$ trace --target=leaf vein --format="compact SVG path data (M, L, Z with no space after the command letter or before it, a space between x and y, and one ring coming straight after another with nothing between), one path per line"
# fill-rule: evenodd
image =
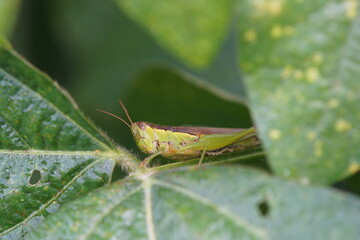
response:
M32 148L29 145L22 137L14 127L5 119L3 115L0 114L1 119L10 127L11 127L11 128L16 135L17 135L24 145L25 145L30 149Z
M146 223L149 240L157 240L154 226L154 224L152 209L152 202L151 191L152 181L150 180L145 182L144 183L144 192L145 200L144 202L146 214Z
M123 202L130 197L138 192L142 189L142 186L141 185L131 191L120 199L114 201L115 204L109 207L107 210L100 213L94 216L95 217L99 217L99 218L92 221L93 222L92 226L88 228L89 230L81 236L80 234L79 239L84 239L82 240L90 239L89 237L100 223L104 220L106 216L110 213Z
M208 206L213 209L220 214L236 223L238 225L246 229L255 236L260 239L269 240L271 239L264 231L253 225L244 219L234 214L229 210L225 207L220 207L215 203L209 199L206 198L194 192L177 185L171 183L159 181L160 180L154 180L154 184L165 187L178 192L187 196L203 204Z

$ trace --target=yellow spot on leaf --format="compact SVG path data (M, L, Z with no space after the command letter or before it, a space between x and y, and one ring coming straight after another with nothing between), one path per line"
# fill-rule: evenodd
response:
M271 0L273 1L268 1L268 5L267 8L269 13L275 16L279 15L282 11L283 7L283 4L281 0Z
M339 101L336 99L330 99L328 102L328 106L331 108L335 108L339 106Z
M281 74L281 77L284 79L289 78L291 75L293 70L292 66L288 65L283 69L283 70Z
M347 1L346 2L346 15L349 19L353 19L357 16L358 12L358 2L354 0L349 0Z
M319 140L317 141L315 141L314 146L314 155L318 157L322 156L323 154L323 142Z
M271 29L271 31L270 33L273 38L277 39L283 36L287 36L293 34L294 30L294 28L293 27L289 25L285 26L278 25L274 25Z
M317 136L315 132L311 131L306 134L308 135L306 135L309 140L314 140L316 137Z
M318 69L314 67L309 67L311 68L306 69L305 76L306 76L306 80L311 83L313 83L317 81L320 77L320 75Z
M271 129L269 132L269 137L274 140L279 139L281 137L281 133L280 130L276 129Z
M315 52L312 56L312 61L313 63L318 65L322 63L323 61L323 55L321 53L317 52Z
M253 30L247 30L244 34L244 38L246 42L252 42L256 41L257 37L257 35L255 31Z
M272 27L271 32L271 36L276 39L281 37L283 33L283 30L281 26L280 25L276 25Z
M266 0L254 0L253 3L255 7L259 12L268 13L271 15L276 16L280 15L283 9L283 1L281 0L270 0L272 1Z
M351 123L350 123L344 119L338 119L335 124L335 130L339 132L342 132L349 131L352 127Z
M356 172L360 171L360 164L355 162L352 162L349 166L348 168L348 172L351 174L355 174Z
M303 78L304 74L301 70L295 70L294 72L294 76L296 80L301 80Z

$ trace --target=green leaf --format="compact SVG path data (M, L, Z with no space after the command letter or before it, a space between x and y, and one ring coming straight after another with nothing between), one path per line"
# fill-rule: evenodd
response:
M173 85L178 90L171 93L172 98L183 96L182 92L194 92L194 89L202 89L202 92L209 92L220 101L227 101L230 106L235 102L241 109L245 104L244 87L241 83L234 46L236 42L235 33L225 36L225 40L211 65L206 69L193 69L187 68L179 61L157 43L151 35L143 28L129 19L116 5L114 1L93 0L95 1L80 0L76 1L66 0L56 2L56 12L50 15L52 28L63 30L54 32L62 50L69 58L61 60L72 66L59 69L64 76L58 78L67 82L67 87L83 111L87 112L96 122L106 121L101 127L120 143L125 145L129 142L121 136L129 131L124 128L123 132L115 135L114 131L119 132L121 128L116 121L108 121L93 108L107 109L114 112L119 110L118 100L120 99L128 105L128 97L131 97L134 90L134 85L138 85L140 81L156 82L158 78L153 78L154 74L147 74L154 70L158 72L163 71L164 76L168 75L169 71L188 84ZM163 102L169 93L153 94L160 87L156 84L148 88L146 94L150 96L146 101ZM198 94L191 105L179 104L175 106L180 110L176 113L181 113L181 108L204 108L200 105L196 106L196 100L203 97ZM231 116L226 118L226 122L232 120L235 127L244 127L239 120ZM222 113L214 106L212 119L218 119L218 125L222 126L220 119L214 117ZM186 114L177 114L177 116L169 115L163 119L168 120L173 117L180 121ZM203 122L198 124L205 126L215 126L214 121L206 122L207 118L203 117ZM141 104L137 104L136 112L140 112L144 109ZM181 124L195 124L184 118ZM148 120L151 116L147 115L143 120ZM156 118L157 113L150 114ZM186 118L194 117L187 114ZM188 85L183 90L182 85ZM159 120L158 124L164 124ZM104 17L98 18L99 14ZM71 71L66 72L70 67ZM74 49L78 49L75 54Z
M241 2L239 49L240 65L246 74L245 78L256 122L269 155L271 166L277 174L305 182L332 183L359 170L360 158L360 149L355 144L360 141L360 112L358 108L360 87L359 83L360 61L358 50L360 48L359 5L357 1L249 1Z
M48 77L23 60L6 43L0 45L0 187L0 239L17 239L24 235L30 228L36 225L65 202L90 190L108 183L111 179L111 175L116 161L132 157L123 150L118 149L93 126L82 114L77 108L72 99Z
M358 239L360 232L358 225L360 218L360 204L359 199L353 196L319 187L303 186L270 177L258 171L237 167L216 167L203 169L189 168L165 172L155 175L139 178L130 178L113 184L100 190L92 192L83 198L69 204L50 217L43 225L34 232L30 239L295 239L342 239L353 240Z
M160 68L154 68L143 72L134 82L128 90L126 101L128 109L136 120L144 120L165 125L186 125L186 124L223 127L252 127L251 117L247 107L235 102L225 100L226 96L220 98L210 92L203 86L194 86L194 81L183 76L178 73ZM141 102L140 107L138 103Z
M143 1L117 0L122 9L134 20L145 26L160 43L191 66L198 67L203 67L207 65L216 53L221 42L226 34L229 25L231 14L231 1L204 0L195 2L190 0L184 1L163 1L159 0L155 1Z

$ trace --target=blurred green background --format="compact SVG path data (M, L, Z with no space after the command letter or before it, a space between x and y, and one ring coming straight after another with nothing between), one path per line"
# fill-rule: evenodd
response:
M119 98L124 102L134 121L147 121L163 125L181 125L227 127L248 127L252 126L250 114L246 106L245 94L236 60L236 44L235 33L230 19L223 27L225 37L219 38L213 48L214 55L205 57L205 63L200 66L177 56L139 24L131 19L115 1L91 0L65 1L51 1L45 0L16 2L12 0L8 2L7 12L13 17L6 17L7 21L12 19L13 27L2 30L18 52L30 62L53 78L70 93L83 111L112 138L118 143L132 149L136 149L128 128L119 121L96 111L97 108L113 112L121 116L125 116L118 103ZM9 21L6 26L12 25Z

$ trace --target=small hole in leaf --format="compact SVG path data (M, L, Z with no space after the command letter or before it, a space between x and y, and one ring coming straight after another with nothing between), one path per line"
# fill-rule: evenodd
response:
M265 200L264 200L260 202L257 206L259 212L263 217L267 217L269 215L270 211L270 207L267 201Z
M33 171L29 179L29 184L31 185L35 185L40 182L41 178L41 172L38 170L33 170Z

